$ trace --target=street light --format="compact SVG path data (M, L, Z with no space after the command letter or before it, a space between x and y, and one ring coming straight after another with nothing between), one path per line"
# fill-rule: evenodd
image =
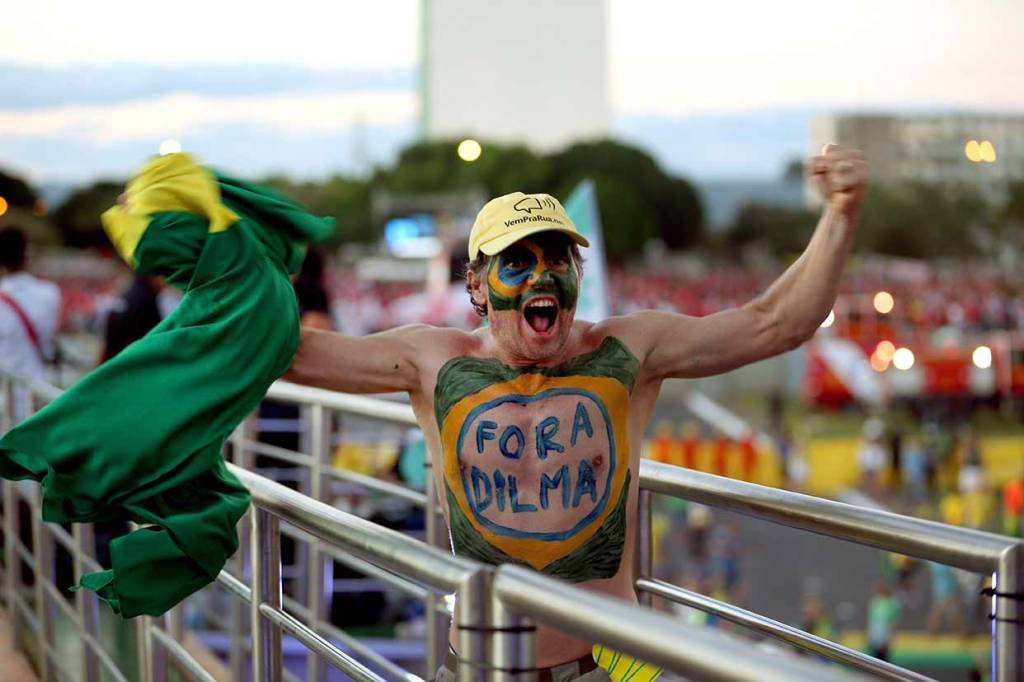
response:
M983 345L974 349L972 356L973 364L980 369L988 369L992 363L992 350L987 346Z
M4 215L7 211L8 207L8 203L4 197L0 196L0 216Z
M461 141L457 148L457 153L460 159L467 162L472 162L478 159L482 153L482 148L479 142L472 138Z

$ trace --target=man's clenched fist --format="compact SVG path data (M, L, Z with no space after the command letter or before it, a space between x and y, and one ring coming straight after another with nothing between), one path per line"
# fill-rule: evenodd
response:
M834 144L827 144L823 147L821 155L810 157L807 166L807 173L814 178L827 205L845 215L857 219L865 193L867 178L867 165L861 152L855 149Z

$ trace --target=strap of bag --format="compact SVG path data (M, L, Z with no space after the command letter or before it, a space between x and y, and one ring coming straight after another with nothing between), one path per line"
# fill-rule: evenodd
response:
M0 301L6 303L15 314L24 328L26 334L42 360L46 357L42 347L41 342L35 328L27 315L15 299L5 292L0 291Z

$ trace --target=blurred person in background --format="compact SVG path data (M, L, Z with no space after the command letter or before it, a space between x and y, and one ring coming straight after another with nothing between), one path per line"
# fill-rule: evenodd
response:
M947 565L935 562L927 562L931 580L931 604L927 617L927 627L930 634L937 634L944 626L949 630L959 633L963 632L963 621L961 617L962 604L959 592L959 585L953 568Z
M748 429L744 434L739 443L740 466L741 476L743 480L750 482L754 481L758 470L758 451L753 430Z
M107 316L104 328L104 341L100 362L107 361L133 342L143 337L159 323L163 317L160 307L159 297L163 284L160 278L135 273L129 285L114 302Z
M287 379L347 393L406 392L426 437L437 488L456 554L491 564L518 562L591 590L636 602L634 558L641 441L664 380L715 375L795 348L811 338L831 310L860 217L868 170L860 152L828 144L821 155L809 159L808 171L824 195L823 213L804 253L762 294L741 307L702 317L648 310L595 322L574 319L582 274L579 247L588 245L557 200L549 195L514 193L493 199L481 209L470 233L467 289L476 310L489 324L473 332L414 324L361 338L305 329ZM567 680L595 672L592 644L540 624L537 633L537 665L577 670ZM458 653L453 650L437 674L443 682L454 679Z
M28 238L20 228L11 226L0 230L0 368L26 378L42 380L46 379L46 365L53 354L54 342L60 319L61 294L57 285L30 274L27 270ZM24 416L22 393L15 391L14 417L17 422Z
M25 377L44 379L47 360L52 354L53 342L58 328L60 311L60 292L57 285L33 275L26 270L28 243L25 233L18 227L7 227L0 230L0 367Z
M926 497L927 487L927 454L923 440L920 436L911 436L907 442L904 454L904 476L908 491L914 503L919 504L923 503Z
M886 449L883 443L883 436L884 428L881 420L876 417L871 417L865 421L862 431L862 437L857 452L857 461L859 466L862 486L867 494L874 496L880 495L882 491L882 473L886 463Z
M722 476L727 476L729 471L728 462L728 456L731 449L732 441L726 434L720 432L715 435L712 445L711 458L711 470L715 475Z
M889 661L892 641L894 637L896 627L901 611L900 601L893 595L886 581L879 580L868 605L868 650L871 655L882 660Z

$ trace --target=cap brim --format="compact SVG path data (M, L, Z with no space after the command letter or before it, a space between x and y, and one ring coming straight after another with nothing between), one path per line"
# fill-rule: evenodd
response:
M489 256L495 255L519 240L537 233L546 232L557 232L567 235L578 245L582 247L589 247L589 242L583 235L576 231L568 228L553 227L549 225L535 225L537 226L524 227L518 230L500 236L484 243L479 246L479 251Z

